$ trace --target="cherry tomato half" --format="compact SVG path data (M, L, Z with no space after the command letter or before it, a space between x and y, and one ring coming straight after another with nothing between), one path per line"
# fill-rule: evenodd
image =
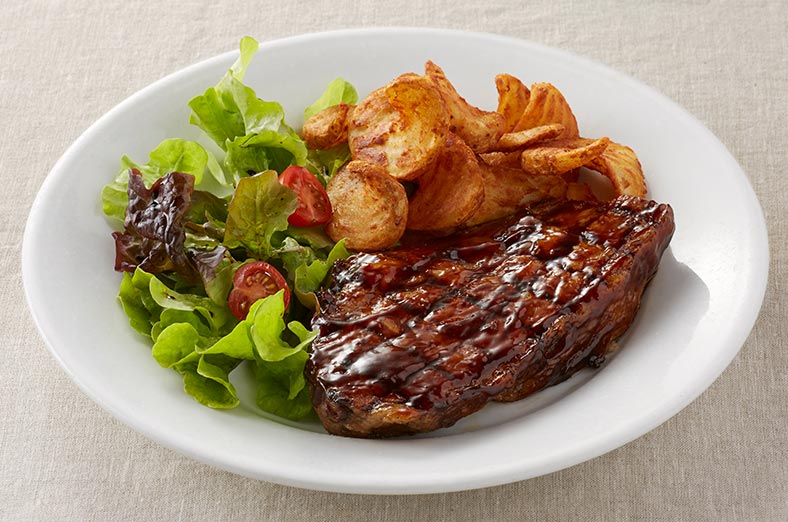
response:
M261 261L256 261L242 265L237 271L233 280L234 286L229 295L228 302L231 311L240 321L247 317L250 308L255 301L277 293L280 289L284 289L284 302L286 308L290 300L290 291L284 277L276 268L269 264Z
M298 166L290 166L283 171L279 178L280 183L294 191L298 198L298 205L295 211L288 217L288 221L292 226L305 227L325 224L330 221L332 214L331 204L326 191L319 181L308 169Z

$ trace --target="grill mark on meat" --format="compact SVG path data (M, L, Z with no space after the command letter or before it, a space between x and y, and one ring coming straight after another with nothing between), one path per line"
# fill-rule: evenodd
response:
M608 203L596 204L547 200L523 214L440 239L410 239L397 249L381 253L358 254L334 264L331 287L319 295L322 310L313 320L320 333L313 345L306 373L316 410L328 432L352 436L375 437L421 432L448 426L492 400L515 401L544 387L563 381L585 365L600 365L609 344L627 329L637 310L643 288L655 272L674 229L671 208L638 198L622 197Z

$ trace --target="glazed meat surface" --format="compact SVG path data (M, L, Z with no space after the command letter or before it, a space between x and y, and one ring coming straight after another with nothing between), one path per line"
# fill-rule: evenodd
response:
M331 287L319 296L321 308L313 323L321 331L313 346L306 372L316 411L329 433L359 437L383 437L424 432L446 427L483 407L489 400L514 401L566 379L583 367L601 365L610 346L630 325L638 309L643 290L654 274L675 227L671 207L635 197L621 197L605 203L546 201L517 216L464 231L446 238L405 239L399 248L381 253L357 254L334 264Z

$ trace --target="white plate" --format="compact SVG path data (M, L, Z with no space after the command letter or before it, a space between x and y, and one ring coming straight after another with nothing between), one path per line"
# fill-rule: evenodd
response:
M125 423L158 442L201 461L251 477L308 488L357 493L425 493L477 488L529 478L570 466L617 448L656 427L687 405L716 379L744 343L760 309L767 278L768 251L765 227L759 205L740 167L720 142L693 117L655 91L618 72L562 51L506 37L439 30L375 29L314 34L264 43L245 77L262 98L282 101L292 126L301 127L301 110L315 99L330 80L339 75L352 82L362 95L401 73L420 70L428 58L440 64L465 98L485 108L495 108L494 75L505 71L529 82L549 81L559 87L574 108L583 136L606 136L635 148L643 164L653 198L674 206L678 230L618 355L598 371L584 371L566 382L513 405L492 405L452 427L420 438L374 441L328 436L317 423L283 424L247 405L225 413L202 407L182 392L179 375L161 369L150 356L148 345L132 330L115 298L120 278L113 270L113 241L99 207L100 188L114 177L122 153L144 160L150 150L167 137L197 138L200 132L188 123L187 100L217 82L237 55L230 52L175 73L130 97L91 126L66 152L47 177L32 208L25 233L23 251L24 284L32 314L49 349L84 392ZM244 395L250 394L242 371L233 377Z

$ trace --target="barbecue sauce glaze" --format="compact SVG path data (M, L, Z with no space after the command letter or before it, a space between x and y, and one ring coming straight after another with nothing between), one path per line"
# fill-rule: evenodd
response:
M330 432L355 436L382 436L409 433L449 425L491 400L515 400L567 378L582 367L601 365L612 341L624 333L637 311L643 287L654 274L674 229L671 207L636 198L620 198L601 204L548 200L519 215L442 238L410 237L394 250L377 253L360 253L335 263L330 288L319 296L321 308L313 323L321 331L313 347L307 370L316 410ZM360 415L371 415L373 420L359 419Z

